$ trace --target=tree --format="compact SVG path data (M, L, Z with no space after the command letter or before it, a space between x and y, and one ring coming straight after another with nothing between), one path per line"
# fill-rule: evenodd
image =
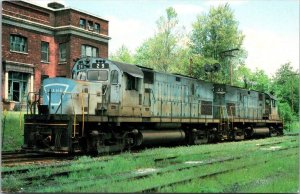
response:
M294 120L297 116L299 112L299 73L293 69L290 63L285 63L287 64L284 64L278 69L273 78L273 81L271 85L271 88L273 92L278 99L278 106L280 115L283 117L286 122L290 122Z
M153 69L164 72L168 72L174 69L176 70L175 66L181 61L177 56L179 52L184 53L179 46L178 41L180 36L179 32L176 31L176 27L178 23L177 14L174 9L175 8L170 7L166 9L166 16L161 16L157 22L156 21L157 27L157 33L152 37L143 42L141 46L136 50L136 63L142 65L153 68Z
M130 51L129 50L125 45L122 45L116 52L111 54L110 57L111 60L116 61L127 63L131 63L130 64L134 62L134 58Z
M271 80L265 72L264 70L256 69L256 70L253 74L252 79L254 83L252 87L252 89L265 92L269 92L270 90L270 86Z
M234 77L234 81L233 85L244 88L250 89L253 84L253 72L244 64L242 64L238 66L236 72L233 77Z
M233 12L230 8L229 4L221 5L216 8L214 6L210 9L208 14L205 13L197 17L197 20L193 24L191 39L192 45L191 43L192 52L202 56L202 58L206 58L213 59L217 61L221 64L221 71L219 75L220 76L215 78L222 83L228 83L230 78L229 77L230 64L233 65L232 69L236 69L237 65L243 63L246 56L246 51L242 47L244 36L241 31L238 30L238 22L235 20ZM239 49L239 52L234 54L236 57L230 57L233 53L222 54L223 51L227 51L232 49Z

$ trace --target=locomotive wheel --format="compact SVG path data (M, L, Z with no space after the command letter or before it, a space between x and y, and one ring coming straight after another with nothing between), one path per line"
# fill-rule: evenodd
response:
M199 130L194 133L193 144L207 144L209 141L209 135L207 131L203 130Z
M276 130L272 130L270 133L270 137L272 137L279 136L279 132Z

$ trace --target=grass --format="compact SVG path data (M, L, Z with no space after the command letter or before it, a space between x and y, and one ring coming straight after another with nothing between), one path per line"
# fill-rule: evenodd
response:
M18 149L20 149L23 144L23 140L24 136L23 137L24 131L24 113L26 112L3 111L2 117L2 151L12 151Z
M288 133L299 133L300 127L299 120L294 120L294 121L286 123L285 124L285 131L283 132Z
M192 181L188 184L179 184L173 187L168 187L159 191L162 192L226 192L226 193L243 192L297 192L297 188L299 178L298 175L298 170L293 172L292 170L295 170L298 164L298 155L292 155L285 158L292 162L287 163L285 160L275 159L277 160L270 160L266 163L262 163L258 165L252 166L249 168L245 168L238 170L233 173L226 173L218 175L217 176L205 179L196 179ZM248 164L251 159L239 161L236 167L242 163ZM258 161L266 157L257 155L253 160ZM267 156L273 159L273 156ZM276 184L282 185L277 187Z
M35 179L30 185L26 185L20 175L16 175L4 178L2 183L5 191L20 191L22 186L24 192L135 192L148 188L187 179L192 177L192 181L167 187L162 187L158 192L296 192L298 188L298 174L299 170L298 165L298 147L277 152L267 149L272 146L280 146L283 148L298 146L298 137L292 136L283 136L274 138L260 139L249 141L224 143L216 144L193 146L184 146L173 148L157 148L145 150L137 154L125 153L114 156L106 156L107 161L95 161L99 158L93 158L85 156L73 161L68 165L60 168L63 170L74 170L66 176L54 177L54 179L49 180L44 177L37 181ZM183 169L183 167L191 166L191 164L186 164L185 161L210 161L220 158L244 155L248 157L206 165L195 165L191 168ZM215 176L210 178L200 179L195 177L220 170L233 169L250 164L256 164L247 168L241 169ZM59 167L36 170L33 168L25 175L40 175L44 174L49 175L55 171L60 169ZM156 169L157 171L146 177L138 177L137 171L142 169ZM154 158L162 158L171 156L177 156L177 158L163 160L159 162L154 162ZM92 169L86 170L87 166ZM10 166L3 169L8 170ZM261 146L263 143L268 145ZM11 185L8 183L14 181ZM268 159L267 163L263 162Z

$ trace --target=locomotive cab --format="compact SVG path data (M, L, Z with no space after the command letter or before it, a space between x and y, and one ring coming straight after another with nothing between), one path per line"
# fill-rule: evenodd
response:
M265 106L263 118L265 119L274 120L278 120L279 118L277 107L276 99L273 95L266 93L265 94Z

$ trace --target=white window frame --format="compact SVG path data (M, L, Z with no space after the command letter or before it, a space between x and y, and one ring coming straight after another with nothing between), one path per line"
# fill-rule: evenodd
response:
M49 62L49 42L42 41L41 44L41 61L44 62ZM47 59L43 59L43 54L45 54L46 58ZM43 45L47 47L45 47L43 49Z

